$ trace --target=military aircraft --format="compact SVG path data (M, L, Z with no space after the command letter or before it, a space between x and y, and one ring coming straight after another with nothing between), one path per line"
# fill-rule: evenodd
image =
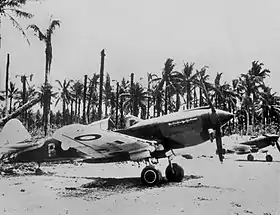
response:
M240 142L227 144L225 143L224 145L225 153L234 153L240 155L244 154L248 154L247 156L247 160L249 161L253 161L255 157L251 154L261 152L266 154L266 160L267 162L271 162L273 161L273 157L269 154L266 153L269 151L263 149L269 146L276 146L279 152L280 152L280 146L278 142L279 136L280 135L270 134L261 134L263 135L250 137L248 140Z
M182 180L184 175L184 169L177 164L171 162L175 155L181 155L175 152L176 149L194 146L209 140L209 130L213 129L217 129L217 120L222 126L234 116L232 114L221 110L216 110L215 116L209 107L203 107L175 113L148 120L142 121L127 129L112 131L108 130L108 125L109 119L98 121L88 125L76 124L68 125L56 130L51 138L42 139L32 143L29 142L23 150L16 148L17 150L9 154L10 161L17 162L29 162L34 161L38 163L60 159L68 159L77 158L89 163L102 163L124 161L147 161L151 164L154 159L156 161L161 158L168 158L169 164L166 169L165 173L168 180L177 182ZM141 175L141 179L144 184L151 186L159 183L161 179L162 175L153 165L147 165L142 171Z
M0 159L5 162L18 162L16 161L25 162L36 162L39 164L44 161L54 161L66 159L71 160L69 159L85 158L85 155L72 148L67 150L61 150L61 142L52 138L47 138L39 137L35 138L30 135L27 130L23 125L18 119L15 118L8 121L3 128L0 134Z

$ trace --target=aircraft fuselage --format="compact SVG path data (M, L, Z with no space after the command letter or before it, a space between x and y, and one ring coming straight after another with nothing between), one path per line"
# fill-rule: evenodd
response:
M151 119L141 121L135 125L127 129L119 130L117 132L145 139L154 140L158 140L164 145L165 149L172 149L188 147L194 146L202 143L209 140L209 133L208 129L215 129L215 121L214 123L211 116L212 114L211 109L207 108L197 108L199 109L194 109L175 113ZM223 124L233 117L233 115L225 111L217 110L220 119L220 123Z

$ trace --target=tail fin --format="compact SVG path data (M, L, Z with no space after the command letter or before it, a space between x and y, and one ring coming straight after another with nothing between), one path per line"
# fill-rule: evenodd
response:
M125 124L125 128L128 128L136 124L141 121L143 120L135 116L131 115L126 115L128 116L125 116L124 120Z
M31 138L31 136L27 130L22 123L17 119L15 118L8 121L3 128L0 134L0 145L9 144L15 144Z

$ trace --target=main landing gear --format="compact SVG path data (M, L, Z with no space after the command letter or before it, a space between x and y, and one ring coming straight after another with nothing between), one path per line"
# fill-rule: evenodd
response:
M40 163L38 161L38 166L36 170L35 169L35 174L38 175L42 175L43 173L43 172L40 167Z
M266 161L268 162L272 162L273 161L273 157L269 154L266 154ZM254 161L254 156L251 154L250 153L247 157L247 160L250 161Z
M143 184L147 186L151 186L158 185L162 180L162 175L160 171L153 166L151 165L147 166L142 170L141 176L141 180ZM165 174L166 177L169 182L180 182L183 180L184 174L184 170L181 166L176 163L172 163L171 161L171 157L168 157L169 163L170 164L166 167Z

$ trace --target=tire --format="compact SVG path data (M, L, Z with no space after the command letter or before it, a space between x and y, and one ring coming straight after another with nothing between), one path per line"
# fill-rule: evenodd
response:
M267 156L266 154L266 161L268 162L272 162L273 161L273 157L272 156L268 154Z
M184 176L184 169L176 163L173 163L172 165L173 169L172 170L170 163L167 167L165 171L165 174L168 181L173 182L181 182L183 180Z
M161 172L159 170L155 169L156 168L152 166L148 166L144 168L141 173L141 180L144 185L149 186L153 186L158 185L162 178Z
M254 156L251 154L250 153L247 157L248 162L249 161L253 161L254 160Z

